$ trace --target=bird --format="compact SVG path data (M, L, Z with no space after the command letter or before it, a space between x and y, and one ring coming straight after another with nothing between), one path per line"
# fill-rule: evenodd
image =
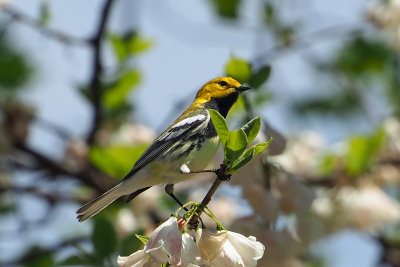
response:
M98 213L121 196L128 195L127 202L131 200L154 185L166 184L165 190L170 196L179 201L173 194L173 184L189 179L198 171L206 167L217 151L219 144L219 139L208 110L213 109L217 111L225 118L241 93L250 89L231 77L217 77L206 83L199 89L193 102L164 132L160 134L138 159L129 173L117 185L83 206L76 212L77 218L80 222L87 220Z

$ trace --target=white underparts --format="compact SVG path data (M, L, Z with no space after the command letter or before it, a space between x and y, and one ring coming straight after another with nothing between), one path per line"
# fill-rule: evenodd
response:
M181 173L186 174L190 173L190 170L188 166L184 163L184 164L181 165L179 169Z

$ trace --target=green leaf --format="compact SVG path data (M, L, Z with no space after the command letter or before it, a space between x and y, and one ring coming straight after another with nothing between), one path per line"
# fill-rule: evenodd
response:
M337 158L335 155L331 154L327 154L322 157L319 167L321 174L326 176L331 174L334 172L337 162Z
M248 164L255 156L255 147L253 146L247 150L243 155L232 164L228 171L228 173L232 173L232 172L236 171L241 168Z
M146 244L149 240L150 238L149 237L137 234L134 235L138 238L136 239L140 240L143 244Z
M22 256L19 261L19 264L23 264L23 266L30 267L50 267L54 266L54 262L53 255L48 251L44 249L37 246L34 246L29 249L29 251Z
M333 114L342 115L347 115L360 109L360 99L358 95L350 93L354 90L350 88L351 89L345 90L342 91L344 92L332 93L328 96L312 97L305 100L302 100L294 104L295 112L303 114L308 113L312 113L324 115L325 114L329 115Z
M151 47L152 43L151 41L142 38L135 32L130 31L121 36L116 34L109 34L108 36L110 40L114 50L114 52L119 62L122 63L131 56L141 53L145 51Z
M117 247L117 234L111 222L105 218L101 216L96 216L95 219L94 227L92 235L92 240L94 247L95 252L98 257L105 258L109 256L116 251Z
M143 52L147 50L152 46L152 42L151 41L140 38L139 35L135 34L132 38L130 38L128 46L129 50L128 49L129 55L131 55Z
M221 142L223 146L224 148L229 135L229 130L225 119L224 118L219 112L212 109L210 109L208 110L214 126L216 130Z
M127 54L126 47L124 40L119 36L114 34L109 34L109 36L108 36L112 44L114 51L115 54L119 62L121 62L127 58Z
M249 64L245 60L233 57L232 57L226 65L225 68L226 75L236 79L237 80L242 83L247 82L250 77L251 73L251 68Z
M365 73L369 76L374 73L378 74L385 70L385 67L391 59L395 57L396 55L393 49L389 47L386 43L378 39L369 39L358 36L357 37L348 41L339 52L336 58L335 66L337 66L337 69L349 75L355 75L357 76Z
M211 0L218 14L222 17L230 19L233 19L238 17L240 4L241 0Z
M247 165L249 162L259 154L268 148L271 142L272 142L272 137L268 142L262 143L257 144L253 146L246 150L246 152L232 164L228 171L228 173L232 173Z
M232 163L240 157L246 149L248 143L246 134L243 129L237 129L239 130L229 132L229 136L226 144L225 151L225 162L230 162Z
M49 6L49 2L45 1L40 4L39 11L39 17L38 21L41 26L47 26L50 21L51 17L50 9Z
M227 116L227 118L226 120L228 121L235 118L238 114L243 114L243 113L246 109L246 104L243 95L239 95L238 99L234 105L231 108Z
M358 136L354 137L349 141L345 164L346 170L349 175L356 176L364 172L369 169L372 164L372 162L378 152L385 142L386 133L383 129L379 129L376 133L370 136Z
M113 87L107 88L104 94L104 103L106 107L110 108L114 108L119 106L124 103L131 90L139 83L140 79L140 75L137 70L130 70L123 75Z
M95 146L90 149L89 154L89 158L92 163L100 169L110 175L118 177L123 177L132 167L134 163L140 156L144 152L148 145L127 146L117 145L110 146L104 147Z
M261 121L260 117L256 117L244 125L242 128L246 134L248 142L249 143L250 143L255 139L259 132L261 127Z
M6 42L3 36L0 35L0 90L11 92L22 87L29 79L32 73L32 69L26 57L22 54L15 50L15 47Z
M266 65L259 69L256 73L252 73L252 74L248 82L248 83L251 87L255 89L259 88L262 84L266 82L270 75L271 69L272 68L268 65Z
M254 148L255 146L255 156L256 156L264 151L268 148L272 141L272 139L273 141L272 136L269 141L264 143L260 143L253 146Z

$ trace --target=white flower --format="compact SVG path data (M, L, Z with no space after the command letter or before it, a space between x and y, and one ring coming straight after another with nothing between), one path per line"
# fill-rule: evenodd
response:
M177 258L180 258L181 254L182 242L182 235L178 227L177 220L175 217L172 217L169 219L154 230L154 231L150 236L150 238L146 245L147 251L153 259L160 263L168 262L170 256Z
M117 261L119 267L141 267L146 265L146 267L149 266L160 266L160 264L151 259L151 257L146 253L145 248L144 250L140 250L126 257L124 257L118 256Z
M199 244L199 245L203 258L208 260L212 267L237 266L248 267L257 265L257 261L263 256L265 249L264 245L256 240L254 236L246 237L237 233L224 230L222 231L218 231L214 234L207 231L203 231Z
M178 228L177 219L174 217L172 217L166 221L154 230L145 246L143 250L138 251L126 257L118 257L117 261L119 266L122 267L158 266L162 263L166 263L172 258L181 259L182 239L182 234Z
M162 263L168 263L172 266L177 267L193 267L206 266L215 267L234 266L251 267L257 265L257 261L263 256L265 248L264 245L256 241L255 237L246 237L240 234L224 230L214 233L204 230L191 231L182 234L178 227L178 223L176 217L172 217L159 226L151 235L143 250L140 250L126 257L118 257L117 262L120 267L147 267L158 266Z
M193 239L192 236L187 233L183 233L182 236L182 243L181 258L173 258L170 262L171 265L176 267L197 266L201 265L202 263L201 253L199 248Z

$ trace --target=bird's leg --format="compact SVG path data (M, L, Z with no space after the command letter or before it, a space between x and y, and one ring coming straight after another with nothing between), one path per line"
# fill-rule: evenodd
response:
M167 184L165 187L165 191L171 198L175 200L175 202L179 204L185 211L188 211L188 209L184 207L183 208L183 204L174 194L174 184Z
M231 174L225 174L226 168L227 168L226 164L222 163L219 169L203 170L201 170L193 171L188 168L186 164L183 164L180 168L181 173L191 174L200 173L211 173L209 172L216 174L219 179L225 181L229 181L231 177Z
M209 172L216 173L220 170L217 169L207 170L202 170L194 171L190 170L188 166L186 164L182 164L180 167L180 172L183 174L189 174L200 173L204 173Z

